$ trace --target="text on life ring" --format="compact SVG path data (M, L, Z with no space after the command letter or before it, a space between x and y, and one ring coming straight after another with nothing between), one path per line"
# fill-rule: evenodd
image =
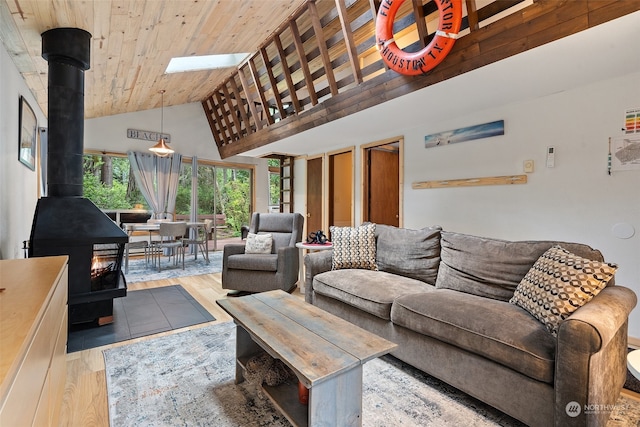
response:
M376 23L376 33L377 45L383 60L388 67L403 75L418 75L426 73L442 62L451 50L458 36L462 20L462 5L461 0L435 0L439 11L439 23L438 28L431 42L423 49L418 52L411 53L402 51L397 45L393 37L393 25L396 14L404 0L383 0L378 11Z

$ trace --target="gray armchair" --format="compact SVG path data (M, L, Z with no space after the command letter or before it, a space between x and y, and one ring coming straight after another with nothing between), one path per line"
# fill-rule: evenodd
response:
M278 289L290 292L295 288L298 279L299 265L299 254L295 244L302 240L304 217L298 213L253 213L249 232L256 234L271 233L273 238L271 254L245 254L245 243L231 244L224 245L223 253L222 288L243 292L261 292Z

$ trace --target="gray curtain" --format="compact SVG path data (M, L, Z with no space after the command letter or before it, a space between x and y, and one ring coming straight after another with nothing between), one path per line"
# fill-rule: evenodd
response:
M191 192L191 200L190 219L193 223L198 221L197 215L198 213L198 161L197 156L192 156L192 169ZM190 239L196 239L198 230L194 228L190 228ZM194 254L196 249L195 245L191 245L190 249L190 253Z
M140 189L143 196L153 211L153 218L158 219L162 219L167 217L169 213L173 213L175 210L177 192L182 156L178 153L165 157L159 157L154 154L148 153L129 151L128 156L134 177L136 183Z

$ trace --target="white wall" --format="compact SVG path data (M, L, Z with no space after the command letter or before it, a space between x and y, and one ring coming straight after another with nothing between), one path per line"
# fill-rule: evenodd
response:
M615 282L631 288L640 296L640 197L638 193L640 171L614 172L610 177L607 173L608 137L621 136L625 108L640 107L640 72L620 78L588 85L569 91L454 118L449 121L405 130L405 226L415 228L439 223L447 230L514 240L545 239L582 242L601 250L606 260L620 265ZM522 173L522 162L527 159L535 160L535 172L528 175L528 184L522 185L413 190L410 183L418 181L509 175ZM505 135L430 149L424 149L424 136L436 132L501 119L505 119ZM636 234L627 240L613 236L612 227L618 223L628 223L635 228ZM631 337L640 337L640 310L634 309L629 324ZM548 144L556 147L555 168L545 168L545 155Z
M47 127L46 119L28 88L25 82L17 70L4 46L0 42L0 259L23 258L22 242L29 239L31 230L33 215L37 201L38 193L37 172L29 169L18 161L19 99L21 95L25 97L35 113L40 127Z
M137 151L145 151L156 142L127 138L127 129L133 129L160 132L161 109L150 110L85 120L85 150L93 150L124 153L130 150ZM202 107L200 103L193 103L184 105L164 107L164 125L163 132L170 134L171 138L170 144L173 149L184 156L190 157L197 156L199 160L209 160L220 161L220 156L212 135ZM257 158L242 156L235 156L224 160L227 162L256 165L256 203L255 210L261 212L268 212L268 168L266 160Z
M432 120L433 112L425 108L422 125L402 128L394 127L380 134L379 141L392 136L404 136L404 226L411 229L439 224L446 230L511 240L539 240L544 239L585 243L602 251L606 261L619 264L615 283L629 287L640 296L640 170L607 173L608 138L621 136L625 109L640 108L640 73L632 73L625 76L583 85L570 90L491 108L481 108L440 120ZM430 134L488 122L496 120L505 120L505 135L428 149L424 149L424 137ZM535 171L528 175L528 184L434 189L411 189L412 182L523 174L523 160L534 159ZM357 223L362 219L360 145L374 141L368 137L357 141L350 139L343 146L356 144L355 200ZM611 228L618 223L630 224L637 231L630 239L621 239L614 236ZM629 335L640 340L640 309L636 308L632 313L629 324ZM546 147L556 146L555 168L545 168ZM296 200L304 198L304 187L296 184ZM432 93L425 91L425 103L438 103ZM301 161L296 172L298 177L307 173Z

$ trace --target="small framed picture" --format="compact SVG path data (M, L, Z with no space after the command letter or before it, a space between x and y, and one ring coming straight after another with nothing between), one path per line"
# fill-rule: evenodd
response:
M37 120L34 112L24 97L21 95L19 106L19 149L18 153L19 161L31 169L35 171L37 147Z

